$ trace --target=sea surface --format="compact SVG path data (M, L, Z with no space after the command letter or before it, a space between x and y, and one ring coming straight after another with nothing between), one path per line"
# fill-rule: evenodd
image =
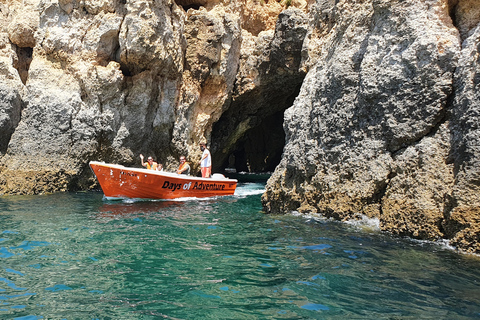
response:
M379 231L375 219L348 224L293 215L273 216L262 213L260 198L265 185L261 182L241 183L234 196L204 200L106 202L101 192L63 193L40 196L20 196L0 197L0 319L302 319L480 319L480 258L457 253L445 243L422 242L392 236Z

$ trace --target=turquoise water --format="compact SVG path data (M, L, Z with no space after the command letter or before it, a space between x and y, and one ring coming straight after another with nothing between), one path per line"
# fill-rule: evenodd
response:
M261 212L260 193L264 186L258 182L240 185L236 195L219 199L158 202L103 202L101 193L92 192L0 198L0 319L480 319L480 258L458 254L442 245L396 238L379 232L371 222L356 225L291 216L268 216Z

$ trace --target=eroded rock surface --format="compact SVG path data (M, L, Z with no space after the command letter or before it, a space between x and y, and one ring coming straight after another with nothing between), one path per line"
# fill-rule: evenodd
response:
M455 183L450 201L451 209L447 213L447 218L444 222L447 236L453 238L453 244L471 252L480 252L480 160L480 128L478 119L480 112L480 25L477 26L463 43L461 54L455 76L455 98L452 113L451 130L453 135L451 153L454 163Z
M239 67L242 41L242 25L252 16L269 12L268 21L248 21L249 27L259 32L275 26L276 17L286 6L277 2L264 4L248 1L153 1L149 0L133 1L110 0L92 1L63 0L57 1L30 0L22 2L12 0L1 4L0 39L1 60L0 111L1 153L0 194L24 194L88 188L95 183L87 165L89 160L102 160L129 165L138 165L138 153L151 154L169 170L177 166L178 155L184 154L191 158L194 168L200 153L197 142L210 140L212 127L230 106ZM249 4L255 4L246 11L242 8Z
M464 158L460 159L458 148L466 151L462 145L475 146L479 140L472 131L476 126L473 114L478 108L478 84L473 80L478 66L476 47L468 43L480 43L469 36L462 47L460 35L449 16L451 8L446 1L367 1L362 3L317 1L312 11L314 18L304 46L304 68L309 70L295 103L285 114L286 147L280 164L269 181L263 199L266 210L272 212L296 210L303 212L317 212L340 219L350 219L359 213L379 218L382 229L395 233L425 239L453 237L459 246L475 252L479 249L470 247L478 240L478 215L474 205L467 216L464 212L457 214L460 194L471 200L470 204L477 203L474 179L476 168L474 150L468 151L470 162ZM455 9L457 13L466 5L458 2ZM466 129L469 136L455 137ZM459 99L463 100L464 108L459 108ZM468 118L473 126L464 126ZM455 72L457 65L465 66ZM460 51L463 58L458 61Z

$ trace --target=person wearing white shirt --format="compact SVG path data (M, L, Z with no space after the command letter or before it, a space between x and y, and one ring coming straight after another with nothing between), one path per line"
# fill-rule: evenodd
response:
M201 144L200 142L200 148L203 153L201 159L199 163L201 168L202 177L207 178L211 177L211 155L209 151L206 146L206 144L202 142Z

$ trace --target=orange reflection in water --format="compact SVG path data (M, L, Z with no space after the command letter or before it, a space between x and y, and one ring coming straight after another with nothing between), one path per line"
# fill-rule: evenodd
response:
M171 212L169 211L177 212L176 208L184 206L184 203L175 201L141 201L139 202L127 203L123 202L105 203L99 208L98 217L114 219L121 219L133 217L138 216L142 216L156 214L162 214L166 211Z
M195 217L195 220L203 220L215 215L214 205L218 202L214 199L207 199L199 201L149 201L127 202L122 201L118 202L106 202L98 209L98 213L95 214L95 218L101 222L107 222L112 220L142 218L151 218L155 219L172 218L179 224L186 219Z

